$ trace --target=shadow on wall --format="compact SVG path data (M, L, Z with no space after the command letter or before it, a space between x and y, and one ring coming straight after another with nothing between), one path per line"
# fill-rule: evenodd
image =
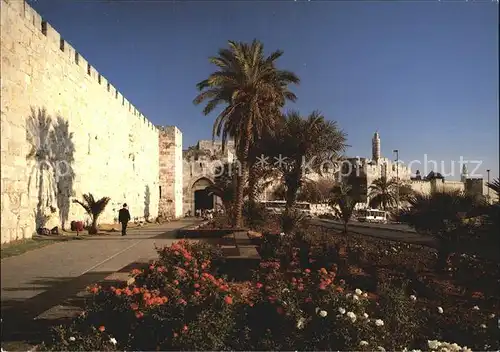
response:
M150 199L151 195L150 193L150 189L148 185L145 186L144 206L144 220L147 221L149 220L150 212Z
M69 122L59 115L54 121L45 109L36 109L32 107L31 114L27 119L27 139L31 146L31 150L26 159L35 161L28 180L28 194L30 194L32 184L36 181L38 194L38 201L35 213L36 229L43 227L50 216L47 216L48 210L56 206L59 211L59 222L63 229L68 220L70 204L70 198L74 195L73 186L75 175L72 167L74 160L75 146L73 140L73 133L69 131Z

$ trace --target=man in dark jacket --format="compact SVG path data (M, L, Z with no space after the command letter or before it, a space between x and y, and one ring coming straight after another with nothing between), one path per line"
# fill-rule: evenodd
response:
M127 208L127 203L123 204L123 208L119 210L119 215L118 219L122 226L122 236L124 236L126 235L126 231L127 225L131 218L130 215L129 211Z

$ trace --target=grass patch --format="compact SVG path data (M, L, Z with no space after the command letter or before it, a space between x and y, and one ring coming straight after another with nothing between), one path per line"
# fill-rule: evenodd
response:
M17 256L29 251L37 249L50 245L54 243L75 240L84 239L84 237L72 237L60 236L60 238L50 238L44 239L40 238L32 239L24 239L10 242L10 243L2 245L0 253L0 259L4 259L10 257Z

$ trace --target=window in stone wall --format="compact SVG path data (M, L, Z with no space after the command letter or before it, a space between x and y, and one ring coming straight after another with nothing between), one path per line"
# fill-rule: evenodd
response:
M162 196L162 190L160 185L159 187L159 197L161 200Z
M65 48L65 42L63 38L60 38L60 50L64 52Z
M118 97L118 92L115 88L115 99L119 98Z
M107 91L110 92L110 84L108 81L107 86Z
M89 64L87 64L87 74L90 75L91 75L91 65Z
M42 21L41 24L41 28L42 34L47 35L47 23L46 21Z
M75 62L78 66L79 62L79 55L76 51L75 53Z
M102 75L98 74L98 83L101 84L101 76Z

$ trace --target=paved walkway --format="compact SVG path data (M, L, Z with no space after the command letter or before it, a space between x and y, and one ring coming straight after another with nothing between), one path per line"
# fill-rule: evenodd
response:
M1 261L1 301L2 323L2 339L4 339L7 330L19 330L14 325L18 325L34 319L70 297L74 297L92 283L102 280L134 263L146 262L156 257L155 245L160 247L172 243L177 229L199 222L199 220L185 219L159 225L150 225L144 228L137 228L129 229L127 236L123 237L119 233L88 238L84 240L61 242L27 252L18 256L6 258Z

